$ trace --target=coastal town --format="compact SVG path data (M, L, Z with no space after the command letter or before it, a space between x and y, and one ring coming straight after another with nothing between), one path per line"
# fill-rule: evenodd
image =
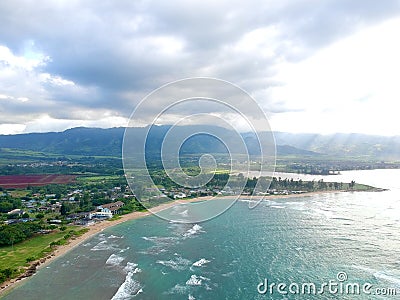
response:
M10 280L18 281L35 273L36 268L52 258L60 247L66 247L102 229L136 217L148 214L146 208L154 207L159 208L174 205L175 201L196 201L196 199L204 199L239 196L244 197L255 196L274 197L281 196L286 197L313 192L374 190L373 187L358 184L353 181L349 183L293 180L279 177L267 178L246 178L241 174L232 175L232 186L226 185L229 174L223 173L216 174L204 187L196 188L181 187L170 180L163 172L157 171L152 177L156 185L135 190L140 192L142 201L138 201L127 180L124 175L59 175L55 174L15 175L11 178L3 176L3 183L0 187L0 255L5 262L0 269L0 282L4 282L2 289L7 287ZM29 249L23 256L15 249ZM9 184L11 179L14 185Z
M91 225L98 221L114 218L119 215L142 210L146 210L144 206L138 201L125 180L125 176L98 176L96 177L82 177L74 183L62 185L56 184L50 184L42 186L27 186L23 188L0 188L0 220L7 225L37 221L44 223L56 225L64 224L79 225ZM243 189L224 185L226 181L226 175L216 175L206 187L198 188L188 188L170 184L165 178L158 187L146 187L142 189L141 199L150 199L156 197L166 202L178 199L190 199L208 196L265 196L300 194L315 191L338 190L351 190L365 188L353 182L347 183L316 181L307 181L277 178L273 177L268 185L266 178L260 178L260 185L256 191L257 178L247 178ZM242 174L236 176L236 182L244 179Z

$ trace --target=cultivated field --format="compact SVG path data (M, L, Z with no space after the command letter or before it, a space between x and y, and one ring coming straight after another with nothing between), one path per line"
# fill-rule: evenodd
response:
M75 182L76 178L76 175L70 175L48 174L36 174L34 175L14 175L0 176L0 187L7 188L25 188L29 186L42 186L50 184L66 184Z

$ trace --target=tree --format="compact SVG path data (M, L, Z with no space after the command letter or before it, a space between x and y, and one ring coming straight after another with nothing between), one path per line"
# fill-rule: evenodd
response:
M4 213L12 210L13 208L13 207L12 203L5 201L4 202L0 202L0 212L3 212Z
M349 188L352 189L353 189L355 185L355 181L353 179L349 184Z
M44 218L44 214L40 213L38 213L35 217L38 219L43 219Z
M60 209L61 216L62 215L66 215L68 210L65 204L63 202Z

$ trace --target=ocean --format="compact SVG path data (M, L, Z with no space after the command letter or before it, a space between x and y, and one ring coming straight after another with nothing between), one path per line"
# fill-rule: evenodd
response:
M154 216L130 221L105 230L54 261L8 294L3 299L244 299L396 299L400 294L400 182L400 170L372 170L368 171L351 171L325 178L341 181L350 180L389 189L383 192L348 192L330 193L269 200L263 202L254 209L249 209L247 201L239 201L223 214L211 220L195 224L172 223ZM181 214L186 210L182 207L168 209L167 214ZM208 206L218 205L218 201L208 201ZM386 295L397 290L397 296ZM358 296L353 293L357 291L358 286L361 290Z

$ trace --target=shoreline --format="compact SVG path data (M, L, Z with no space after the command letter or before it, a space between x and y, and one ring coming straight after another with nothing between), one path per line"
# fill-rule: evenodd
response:
M119 219L111 221L105 220L90 226L82 226L80 227L89 229L88 231L81 235L69 240L68 244L62 245L58 245L54 250L45 257L36 260L29 263L24 273L15 278L6 281L0 284L0 298L23 282L25 279L29 278L36 273L36 271L44 267L45 267L58 258L61 257L76 247L90 238L106 229L128 221L138 219L161 211L167 209L176 205L198 201L206 201L211 200L215 197L207 196L205 197L201 197L184 200L176 200L162 204L152 208L152 211L137 211L122 215L121 215ZM31 267L34 267L34 272L28 275L26 274Z
M128 221L145 217L177 205L194 202L227 199L231 199L234 195L230 196L208 196L182 200L174 200L152 208L152 211L137 211L129 213L130 214L121 215L119 219L111 221L105 220L90 226L82 226L82 228L88 228L88 231L81 235L69 240L67 244L57 246L54 251L48 254L47 256L32 262L26 268L25 272L16 278L3 282L0 286L0 297L9 292L30 277L35 274L37 270L45 267L58 258L61 257L76 247L90 238L106 229ZM236 201L247 199L262 199L266 200L271 199L279 199L305 197L309 197L321 194L329 194L347 192L353 192L355 191L341 190L329 190L325 191L316 191L297 194L283 194L263 196L240 195ZM30 268L33 268L33 272L28 274L27 273Z

